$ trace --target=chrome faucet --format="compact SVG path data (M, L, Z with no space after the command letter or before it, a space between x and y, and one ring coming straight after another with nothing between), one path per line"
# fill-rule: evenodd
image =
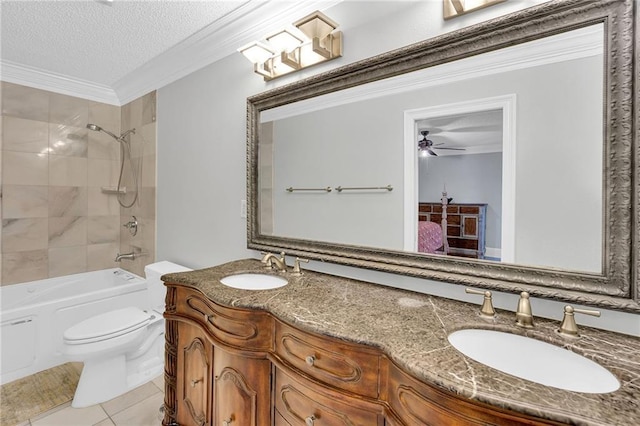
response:
M115 262L119 262L123 259L135 260L135 259L137 255L135 252L131 252L131 253L120 254L120 253L117 254L115 260Z
M285 255L285 252L281 252L279 259L276 254L270 253L266 253L262 259L261 262L265 264L267 269L271 269L275 265L275 269L282 271L286 271L287 267Z

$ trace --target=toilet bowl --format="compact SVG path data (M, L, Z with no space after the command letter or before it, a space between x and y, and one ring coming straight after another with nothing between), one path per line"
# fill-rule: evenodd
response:
M165 273L189 271L190 269L167 261L146 265L145 272L149 306L133 306L96 315L70 327L64 332L62 351L66 359L85 363L82 371L72 404L76 408L85 407L106 401L122 394L154 378L163 371L164 359L164 321L163 317L166 289L160 278Z

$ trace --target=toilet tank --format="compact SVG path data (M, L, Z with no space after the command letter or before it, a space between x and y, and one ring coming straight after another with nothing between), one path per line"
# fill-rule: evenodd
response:
M147 288L148 293L149 307L160 312L164 311L166 292L166 288L161 280L161 276L169 273L191 271L192 269L167 261L161 261L145 266L145 275L148 287Z

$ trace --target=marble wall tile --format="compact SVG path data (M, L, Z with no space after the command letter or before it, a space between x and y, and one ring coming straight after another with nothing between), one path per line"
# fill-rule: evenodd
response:
M94 123L117 135L121 134L122 108L0 81L2 116L0 120L0 180L2 195L0 206L2 231L0 235L0 277L6 278L12 283L61 275L116 266L114 259L119 248L121 211L116 196L102 193L101 187L113 187L117 185L120 168L120 144L103 132L88 131L86 123ZM155 98L148 97L135 105L126 119L140 129L144 107L149 118L155 115ZM155 152L155 122L144 129L153 136L153 152Z
M129 146L125 152L128 159L129 151L132 158L136 159L143 156L145 152L146 147L142 136L139 132L135 134L131 134L128 136Z
M156 121L156 91L153 91L142 97L142 102L141 123L143 126Z
M8 219L11 218L26 218L47 217L49 214L49 192L47 186L15 185L4 185L2 189L2 218Z
M17 118L15 117L5 116L1 118L3 123L2 130L3 143L2 149L9 151L30 152L37 153L46 152L48 145L48 123L39 121Z
M93 123L116 134L120 134L121 112L118 106L94 102L89 104L88 114L89 112L88 123Z
M120 207L115 194L105 194L100 187L87 187L88 197L88 216L111 216L120 214Z
M88 218L88 244L117 243L120 237L120 216L115 215L113 216L94 216Z
M75 216L88 216L88 188L75 186L49 186L49 217Z
M132 106L135 101L129 102L131 103L126 104L121 107L121 129L127 130L135 127L135 125L141 121L134 118L132 112Z
M155 252L156 246L156 221L153 219L143 218L139 220L139 225L141 241L141 246L146 250Z
M48 218L26 218L22 219L2 219L2 253L46 249L48 245Z
M140 177L140 186L145 187L156 187L156 155L145 155L142 159L141 163L141 167L139 175Z
M117 184L119 175L120 167L119 161L115 161L102 159L88 158L88 186L93 187L111 187L115 188Z
M120 160L120 143L116 141L113 137L103 132L88 131L88 158L95 158L115 160ZM106 127L104 128L117 135L120 133L116 130L112 130Z
M48 250L49 270L49 277L54 277L83 272L87 271L87 248L86 244L81 246L56 248L52 248Z
M143 218L156 219L156 187L144 187L140 188L138 200L132 208L130 214Z
M87 186L87 159L85 158L60 156L58 155L49 155L49 184L53 186Z
M2 167L2 156L3 148L2 150L3 144L3 135L2 137L3 131L2 132L3 126L3 121L0 116L0 167ZM0 187L2 184L2 180L3 182L2 176L2 172L0 169Z
M51 248L87 245L87 218L78 216L65 216L63 217L55 217L49 218L49 234L48 247Z
M144 147L143 155L156 155L156 139L157 127L155 122L153 123L144 125L140 129L137 134L141 137Z
M4 151L2 158L2 178L3 184L30 185L47 185L49 180L49 169L48 156L41 154Z
M119 267L119 263L115 262L115 258L119 250L119 243L92 244L87 246L87 270L90 271Z
M29 251L3 253L2 260L2 279L0 280L3 285L13 284L23 282L48 278L48 251L44 249Z
M90 101L79 98L56 93L50 93L49 108L49 122L51 123L66 124L77 127L85 127L88 122L89 106Z
M6 82L1 82L0 93L1 93L2 115L47 122L49 113L49 92L15 84Z
M49 152L55 155L79 157L87 158L88 148L88 129L85 127L76 127L64 124L52 124L49 124Z

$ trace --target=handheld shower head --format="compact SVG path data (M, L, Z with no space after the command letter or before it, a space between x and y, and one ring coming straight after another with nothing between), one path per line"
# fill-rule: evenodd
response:
M125 134L124 134L119 137L107 130L102 128L99 126L95 124L90 123L85 126L90 130L99 132L103 132L109 135L115 139L116 141L121 143L126 142L123 138L126 134L131 133L131 131L130 131Z

